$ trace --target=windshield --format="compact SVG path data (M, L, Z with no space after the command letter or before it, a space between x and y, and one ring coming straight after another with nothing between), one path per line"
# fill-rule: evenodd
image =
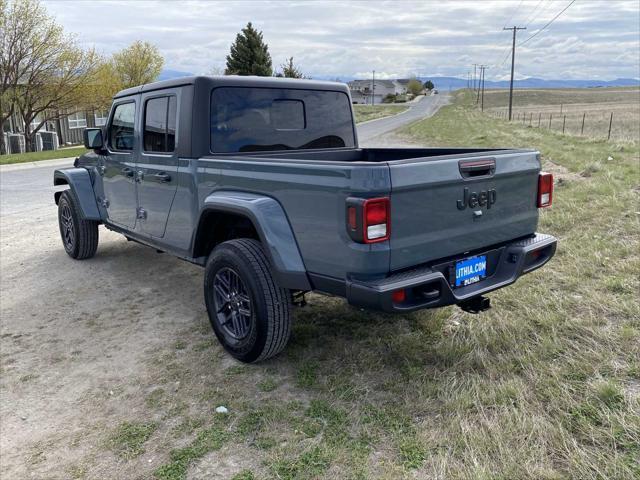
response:
M329 91L245 87L221 87L213 90L211 97L211 151L218 153L226 153L302 149L354 147L355 141L349 99L345 93Z

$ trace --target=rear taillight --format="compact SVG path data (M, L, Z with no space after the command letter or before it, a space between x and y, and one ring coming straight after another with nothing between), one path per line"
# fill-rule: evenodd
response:
M390 202L388 197L369 199L351 198L347 199L347 227L349 234L354 241L361 243L375 243L388 240L390 235Z
M548 207L552 205L553 189L553 174L545 172L540 172L538 182L538 195L537 204L538 208Z
M363 203L364 214L363 212L364 226L363 230L365 243L371 243L384 241L389 238L390 230L390 224L389 220L390 214L390 205L389 198L384 198L368 199Z

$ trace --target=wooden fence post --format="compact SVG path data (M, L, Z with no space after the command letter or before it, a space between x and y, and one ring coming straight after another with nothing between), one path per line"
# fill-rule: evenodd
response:
M550 113L549 120L549 127L548 125L549 130L551 129L552 117L552 113Z
M541 113L539 113L538 125L538 129L540 127L541 119Z
M562 134L566 133L565 132L566 116L567 115L564 115L563 120Z
M583 135L585 120L586 112L584 112L583 115L581 130L581 135Z
M609 124L608 135L607 140L611 140L610 139L612 124L613 112L611 112L610 120Z
M529 125L531 128L532 124L532 115L533 115L531 111L529 121Z

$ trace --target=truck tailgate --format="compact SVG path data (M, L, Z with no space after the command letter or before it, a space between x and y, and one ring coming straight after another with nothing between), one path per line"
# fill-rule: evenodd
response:
M391 212L390 267L392 271L452 256L461 256L468 252L534 233L538 223L537 196L537 180L540 169L539 153L532 151L506 151L499 154L489 151L487 155L453 155L437 158L414 159L389 162L391 185Z

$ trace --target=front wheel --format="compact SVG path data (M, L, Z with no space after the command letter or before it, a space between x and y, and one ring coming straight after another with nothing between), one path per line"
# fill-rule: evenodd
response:
M70 190L65 190L60 196L58 204L58 214L59 226L62 242L66 252L72 258L81 260L93 257L96 253L98 242L98 222L90 220L83 219L81 215L75 198Z
M208 258L205 271L204 290L207 311L213 329L217 337L227 352L240 361L250 363L260 361L274 356L283 350L289 338L291 329L289 296L287 290L278 286L271 273L268 259L260 243L251 239L236 239L222 243L215 248Z

